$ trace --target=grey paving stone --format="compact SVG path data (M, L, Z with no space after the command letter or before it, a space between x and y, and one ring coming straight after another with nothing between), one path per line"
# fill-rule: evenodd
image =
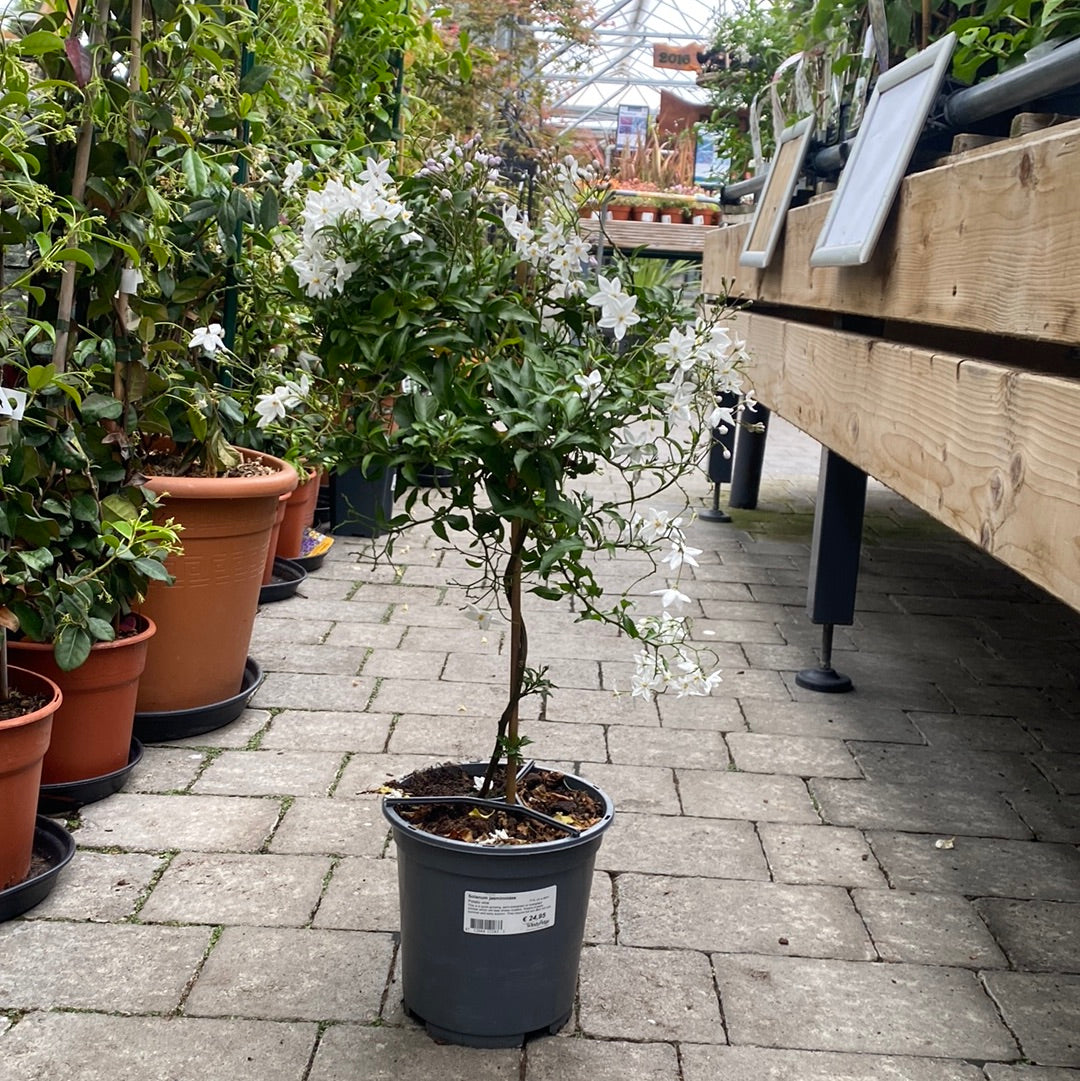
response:
M313 1050L318 1028L313 1024L188 1018L136 1017L80 1013L31 1013L0 1039L0 1081L155 1081L175 1078L192 1081L300 1081Z
M615 819L596 856L597 868L616 872L633 871L665 875L671 874L743 879L768 880L769 872L758 840L750 823L738 821L717 821L700 818L621 813L617 809Z
M914 893L900 890L857 889L851 894L883 961L976 968L1007 967L1007 960L969 902L957 894Z
M337 1024L327 1029L319 1043L308 1081L471 1081L519 1081L521 1053L518 1049L479 1049L437 1044L423 1031L414 1026L395 1028L387 1026L372 1027L353 1024Z
M191 789L196 794L256 796L297 795L327 795L344 761L342 752L322 751L246 750L241 751L225 751L213 760Z
M348 600L312 599L304 609L316 613L320 619L334 621L347 621L371 624L379 624L383 622L391 606L388 602L373 600L365 602L356 599ZM291 621L297 617L301 609L297 605L271 604L260 609L260 619L270 621Z
M722 732L702 730L632 728L621 725L612 725L608 730L607 738L609 753L613 763L674 767L694 769L726 769L730 761L728 750Z
M871 845L892 885L899 889L923 891L1052 900L1080 900L1080 853L1073 847L1046 843L957 836L952 849L937 849L932 836L874 831L867 835Z
M1080 973L1080 904L1042 901L1025 901L983 898L974 903L993 936L1007 954L1012 967L1020 970Z
M259 658L268 650L282 645L297 644L318 644L324 641L335 625L329 620L310 618L294 618L285 620L273 619L257 619L253 628L250 647L250 655Z
M497 718L505 704L506 693L501 686L451 684L435 680L388 679L379 680L377 692L369 708L377 711L403 714L412 717L423 715L443 717L450 716L460 719Z
M597 690L563 687L558 687L546 698L544 715L549 721L570 724L604 724L650 728L659 726L659 715L656 702L646 703L627 694L615 694L609 689Z
M951 704L949 700L935 684L908 677L894 684L884 683L871 664L861 665L858 659L863 654L859 652L853 655L845 673L851 678L865 705L875 708L895 708L907 711L940 711L948 709ZM783 673L784 678L793 699L803 701L819 692L798 687L792 674Z
M272 1020L348 1020L369 1022L376 1017L389 974L393 947L391 935L356 931L246 927L227 927L211 952L191 990L185 1007L187 1015L245 1017Z
M360 650L385 648L394 649L399 647L408 629L400 625L389 625L377 622L352 622L337 621L329 624L321 639L325 644L338 648L354 648Z
M1029 1065L1011 1065L992 1063L987 1063L984 1068L987 1081L1076 1081L1080 1076L1080 1071L1066 1068L1044 1067Z
M428 716L406 715L399 718L390 737L388 747L392 754L425 754L429 760L486 761L494 745L498 712L479 717L462 714L450 720ZM540 722L525 716L522 720L522 731L533 741L528 748L529 754L540 760L561 760L607 762L607 751L603 728L599 725L573 724L546 721Z
M210 752L203 750L161 746L145 746L142 759L132 772L124 788L126 792L160 793L186 791L201 771Z
M151 923L201 923L299 927L308 923L322 893L323 881L331 866L331 859L325 856L297 855L179 853L171 862L140 911L140 920Z
M637 1043L609 1040L600 1041L561 1036L536 1041L527 1047L525 1081L637 1081L681 1081L678 1059L674 1045L664 1043Z
M796 777L775 777L759 774L724 771L678 770L676 775L685 814L694 816L771 821L816 823L820 820L804 783Z
M119 793L98 803L86 806L80 812L82 825L75 834L79 846L98 847L118 846L143 851L185 850L202 851L258 851L270 835L280 814L281 804L277 799L204 795L146 795Z
M399 926L397 863L393 860L358 857L346 857L335 865L329 884L313 921L313 927L374 931L397 931Z
M1052 753L1042 753L1033 756L1033 761L1063 796L1080 795L1080 754Z
M815 737L734 732L727 737L728 743L735 766L741 771L759 773L790 774L802 777L827 777L858 778L863 775L842 740Z
M840 888L698 878L678 878L624 874L618 878L619 903L618 916L620 945L679 948L738 953L872 960L877 956L846 891Z
M654 700L662 727L673 729L685 729L721 732L744 731L746 727L739 702L722 687L708 697L685 697L681 699L670 695L661 695Z
M651 1041L678 1040L713 1043L725 1042L725 1034L709 962L703 954L677 950L652 950L600 945L583 948L579 978L580 995L579 1016L581 1028L586 1035L617 1039L638 1038L645 1032Z
M358 675L366 653L357 647L333 645L328 643L309 644L281 642L273 646L264 646L258 658L264 670L269 673L293 673L353 676Z
M681 809L672 769L656 766L613 765L590 762L583 771L587 778L608 793L616 802L617 810L621 812L667 815L678 815Z
M890 783L927 785L942 788L980 786L992 791L1039 790L1045 787L1045 779L1024 756L1006 752L945 749L894 744L852 742L850 746L868 779Z
M112 853L81 851L61 873L56 885L46 898L27 913L28 918L88 920L98 922L122 920L132 915L139 899L165 861L160 856L138 853Z
M381 813L379 802L373 797L352 799L300 797L288 808L269 845L269 850L274 853L317 853L379 857L386 846L389 829Z
M705 619L700 618L695 621L695 634L700 635L707 631L712 631L710 637L719 642L727 642L739 644L744 642L782 645L786 644L785 637L774 624L758 621L717 618ZM731 580L742 580L733 571L721 571L732 575Z
M828 696L829 702L767 703L749 700L741 704L751 732L802 736L921 744L925 739L906 714L899 708L871 708L853 697ZM808 663L805 658L800 667L806 667Z
M287 710L273 718L259 742L259 749L270 751L301 751L380 752L385 745L393 718L390 714L351 712Z
M403 650L396 648L386 649L372 649L362 661L362 675L367 678L412 678L428 680L439 680L447 663L447 652L418 652L411 650ZM499 658L493 657L490 663L499 664ZM463 656L478 656L471 654Z
M1034 752L1041 749L1039 742L1012 717L953 714L916 713L911 715L912 721L924 735L931 747L941 750L962 751L979 750L1021 752Z
M713 961L731 1043L770 1047L938 1057L1011 1060L1018 1057L1016 1046L974 973L962 969L779 957L714 955Z
M1080 976L1074 975L991 972L984 975L986 987L997 1003L1006 1022L1018 1039L1024 1058L1038 1065L1080 1067Z
M823 778L810 781L810 789L827 823L869 829L873 828L991 836L1020 839L1032 836L1029 829L998 793L973 785L939 787L926 785Z
M790 1081L984 1081L982 1072L974 1065L953 1060L899 1056L863 1055L816 1051L799 1051L744 1047L732 1047L684 1044L680 1047L684 1081Z
M183 928L35 920L14 922L0 926L0 1009L49 1009L62 1008L131 1013L170 1012L179 1006L184 989L193 976L210 941L209 928ZM41 963L50 956L54 963Z
M594 872L583 941L593 944L600 943L611 944L615 943L615 893L614 876L601 871Z
M882 887L886 885L885 878L862 833L858 830L842 827L777 823L759 823L758 830L774 879L787 883Z
M252 700L253 704L263 709L309 709L314 708L340 711L361 710L372 708L387 711L385 706L372 707L370 702L376 686L375 677L309 673L270 672Z

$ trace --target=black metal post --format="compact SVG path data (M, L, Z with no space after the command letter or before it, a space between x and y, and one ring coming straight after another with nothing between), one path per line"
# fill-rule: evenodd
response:
M830 693L841 693L854 689L850 678L835 671L831 661L833 630L836 624L850 625L853 621L861 544L867 480L866 473L824 446L821 461L813 533L807 607L812 622L823 625L821 665L817 668L802 670L795 675L797 685L806 689Z
M768 409L759 404L753 415L753 423L761 427L761 431L751 431L743 423L737 428L728 503L731 508L753 509L757 507L770 414ZM748 418L744 412L744 421Z

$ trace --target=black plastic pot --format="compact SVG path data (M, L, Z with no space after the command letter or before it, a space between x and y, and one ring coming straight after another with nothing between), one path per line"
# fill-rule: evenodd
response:
M357 465L339 473L333 473L330 478L330 531L336 535L376 537L383 533L383 525L391 516L393 504L394 470L384 470L369 474Z
M531 1035L559 1031L572 1013L579 961L596 852L615 812L608 796L582 779L568 775L567 784L591 792L604 806L603 820L586 831L539 844L492 847L445 839L416 829L396 812L401 803L431 803L431 799L386 799L382 810L391 825L397 849L401 930L401 968L404 1006L436 1040L476 1047L518 1047ZM467 765L463 768L479 776L486 767Z

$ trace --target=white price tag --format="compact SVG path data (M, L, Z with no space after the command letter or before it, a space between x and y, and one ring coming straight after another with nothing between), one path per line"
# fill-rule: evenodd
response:
M518 893L485 893L466 891L464 897L464 931L471 934L494 935L515 935L543 930L555 924L557 887L553 885L544 889Z

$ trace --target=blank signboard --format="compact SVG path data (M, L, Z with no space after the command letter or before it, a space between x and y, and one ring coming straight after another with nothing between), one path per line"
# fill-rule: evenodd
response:
M880 76L873 93L810 260L812 267L865 264L870 258L951 59L956 39L952 33Z
M739 258L740 265L761 268L768 266L780 236L813 132L814 117L808 117L783 130L762 191L757 200L755 212L744 248Z

